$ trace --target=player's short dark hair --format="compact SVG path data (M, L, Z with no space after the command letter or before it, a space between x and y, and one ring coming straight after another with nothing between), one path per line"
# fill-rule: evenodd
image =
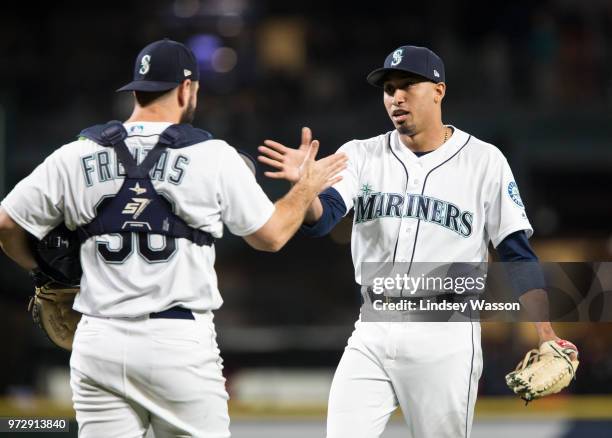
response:
M150 92L138 91L134 91L135 96L136 100L141 107L147 106L153 103L164 96L172 92L172 90L165 91Z

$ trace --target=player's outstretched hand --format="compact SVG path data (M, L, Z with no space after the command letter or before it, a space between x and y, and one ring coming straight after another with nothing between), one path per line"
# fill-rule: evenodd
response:
M293 148L287 147L280 143L272 140L265 140L263 145L259 146L258 150L262 155L258 155L258 160L263 163L277 170L264 172L265 176L275 179L285 179L292 183L296 183L299 179L301 175L301 170L312 142L312 134L311 129L307 127L302 128L301 142L299 148Z
M299 175L298 183L304 184L314 191L314 193L319 193L333 185L343 178L338 174L346 168L348 159L345 153L337 153L318 160L314 160L319 149L319 144L318 140L314 140L310 144L306 151L304 160L298 171Z

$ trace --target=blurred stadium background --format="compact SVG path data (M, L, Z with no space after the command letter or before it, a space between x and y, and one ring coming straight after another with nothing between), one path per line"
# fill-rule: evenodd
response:
M609 185L612 175L612 5L609 0L571 0L492 2L485 0L387 3L365 9L349 1L152 0L140 2L41 3L15 2L0 15L0 198L54 149L71 140L84 127L111 119L126 119L130 110L130 97L112 92L131 77L133 58L146 43L166 36L190 44L198 57L202 73L200 99L195 124L252 153L266 137L296 145L301 125L311 126L326 155L352 138L367 138L392 128L382 107L380 92L366 84L364 76L398 45L413 44L431 46L445 61L448 81L443 120L499 146L510 160L536 232L532 242L543 261L603 261L612 259L612 206ZM349 217L327 237L311 241L298 235L280 254L260 254L230 234L217 244L217 270L225 304L215 315L229 393L235 438L324 436L325 405L330 381L359 309L349 247L351 222ZM480 384L473 437L505 437L524 433L543 438L612 437L612 325L605 323L557 325L559 333L581 347L579 379L562 395L525 406L509 394L502 377L536 341L530 325L492 323L483 325L484 371ZM0 259L0 331L3 345L0 363L0 417L17 416L73 417L67 380L69 355L53 347L34 326L25 308L32 288L28 277L2 255ZM260 182L273 200L288 189L287 185L260 177ZM398 414L385 433L386 438L406 436Z

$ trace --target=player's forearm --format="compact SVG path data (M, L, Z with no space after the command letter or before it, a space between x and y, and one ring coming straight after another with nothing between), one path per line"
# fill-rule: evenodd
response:
M321 217L323 213L323 207L321 202L318 196L317 196L308 207L305 214L303 222L308 225L311 225L317 222ZM292 187L294 187L296 183L292 183Z
M25 231L16 223L9 216L3 209L0 209L0 246L7 255L18 264L25 269L30 270L36 267L36 263L29 248Z
M305 214L310 206L317 197L317 191L310 185L298 182L288 193L275 204L276 209L272 219L274 220L274 228L276 231L276 236L275 249L281 249L287 242L297 231L304 220Z
M249 236L245 237L246 241L257 250L274 252L279 251L296 232L303 221L306 210L317 195L317 189L306 183L298 182L285 196L275 203L275 210L269 221L256 232Z
M310 203L307 209L305 215L304 219L304 223L311 225L317 222L321 217L323 213L323 207L321 202L318 196Z
M554 330L550 322L534 322L537 334L541 343L550 340L554 340L559 339Z
M529 320L534 323L540 342L556 339L558 338L550 322L549 311L549 303L546 291L543 289L532 289L521 296L519 299L528 316Z

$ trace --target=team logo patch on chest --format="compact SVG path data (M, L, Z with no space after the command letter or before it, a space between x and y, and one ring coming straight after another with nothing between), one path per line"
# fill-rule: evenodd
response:
M457 205L446 201L427 196L416 194L404 194L374 191L368 183L362 186L361 194L356 197L354 204L355 213L354 222L358 224L388 217L397 218L413 218L436 224L455 232L463 237L467 237L472 234L474 213L469 211L460 209Z

